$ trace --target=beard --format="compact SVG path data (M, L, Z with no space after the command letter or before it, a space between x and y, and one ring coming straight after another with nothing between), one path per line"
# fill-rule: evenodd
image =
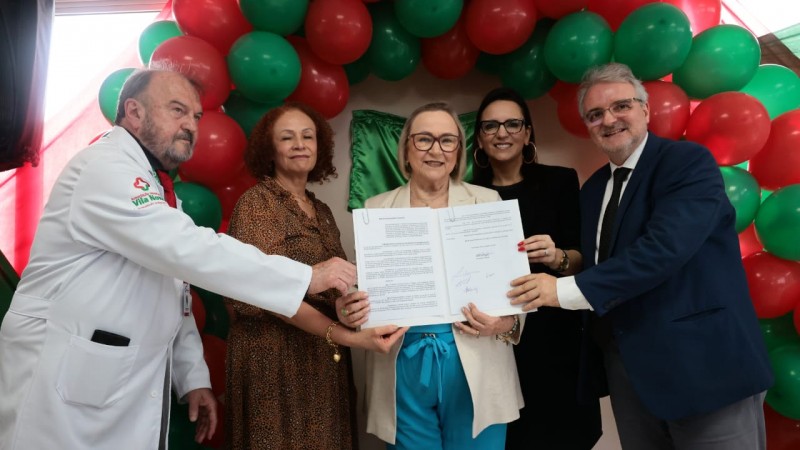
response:
M185 131L180 131L171 137L166 137L159 127L156 125L149 115L144 117L142 129L139 138L145 147L168 169L172 169L184 162L188 161L192 156L195 143L195 139L192 133ZM181 140L188 140L188 149L185 151L181 151L178 146Z

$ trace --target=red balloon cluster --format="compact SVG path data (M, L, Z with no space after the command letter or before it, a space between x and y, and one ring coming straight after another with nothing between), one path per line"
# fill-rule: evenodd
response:
M211 111L204 114L199 123L198 128L197 140L192 158L179 166L179 174L182 180L201 184L210 188L226 185L235 175L240 173L244 164L243 157L247 142L247 138L241 128L233 119L221 112Z
M640 7L650 3L662 2L671 4L675 6L686 14L691 25L693 36L720 23L721 5L721 0L588 0L587 9L600 15L608 22L612 30L617 30L626 17L632 12Z
M763 148L750 161L749 170L763 188L774 190L793 184L800 184L800 109L795 109L779 116L772 121L769 133L769 138Z
M744 258L742 262L745 270L752 300L758 317L762 319L776 318L793 311L800 302L800 263L778 258L766 252L759 252Z
M305 20L305 34L311 48L317 56L331 64L346 64L354 62L364 54L370 45L372 34L372 19L364 3L358 0L328 0L311 2Z
M301 64L301 74L299 84L287 100L305 103L319 112L325 117L330 119L342 112L346 106L349 98L349 85L347 76L342 66L327 62L313 52L308 42L303 38L296 36L289 36L288 39L298 54Z
M571 13L577 12L583 9L587 6L589 0L562 0L558 1L548 0L535 0L535 4L537 11L545 17L557 19Z
M200 38L217 48L223 55L227 54L230 48L237 39L253 29L252 25L246 19L241 11L237 0L174 0L172 7L176 22L183 33Z
M579 85L567 83L557 84L558 92L552 94L557 101L557 116L560 123L566 131L575 136L585 138L589 138L589 133L585 123L578 110L577 93Z
M649 130L659 136L672 139L680 139L686 128L690 115L690 104L688 96L680 87L670 82L662 81L650 81L643 83L648 94L650 115Z
M511 52L524 44L531 35L536 24L537 14L534 3L528 0L474 0L466 5L466 28L469 38L476 47L484 52L497 55Z
M190 36L178 36L166 40L155 49L151 58L150 67L156 67L164 65L176 69L198 84L201 88L201 102L204 110L212 110L217 108L225 102L230 92L231 84L226 61L221 52L201 38Z
M422 61L427 70L436 77L447 80L460 78L472 70L481 51L469 40L463 16L451 30L444 34L433 38L422 39L421 49L422 53Z

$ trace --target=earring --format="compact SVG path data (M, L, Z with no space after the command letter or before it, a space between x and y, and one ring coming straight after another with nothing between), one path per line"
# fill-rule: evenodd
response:
M476 166L480 168L485 169L489 167L489 165L488 154L486 158L486 163L483 165L480 164L478 160L478 152L483 149L479 147L474 150L473 155L473 159Z
M523 149L523 163L526 164L531 164L537 162L537 153L535 144L532 142L528 142ZM531 154L530 158L526 158L524 152L527 148L531 148Z

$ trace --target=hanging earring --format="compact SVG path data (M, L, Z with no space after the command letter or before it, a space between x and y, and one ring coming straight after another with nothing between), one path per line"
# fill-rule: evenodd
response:
M473 159L476 166L480 168L484 169L488 168L490 164L489 165L488 154L486 158L486 163L483 165L480 164L478 160L478 152L483 149L479 147L474 150L473 155Z
M529 143L525 145L523 149L523 163L526 164L531 164L537 162L536 145L532 142L527 142ZM531 152L530 158L527 158L524 153L525 149L527 149L530 148Z

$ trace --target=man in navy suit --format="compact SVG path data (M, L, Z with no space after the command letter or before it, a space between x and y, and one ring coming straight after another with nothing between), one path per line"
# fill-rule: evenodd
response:
M581 191L583 273L557 279L545 274L528 275L513 282L512 303L525 305L526 311L541 306L594 310L593 333L602 350L611 401L623 449L753 450L766 448L762 398L773 380L767 353L749 295L734 224L735 211L726 196L720 171L709 151L696 143L663 139L648 132L649 112L647 91L624 64L613 63L591 69L585 74L578 94L579 108L594 142L610 160L587 180Z

